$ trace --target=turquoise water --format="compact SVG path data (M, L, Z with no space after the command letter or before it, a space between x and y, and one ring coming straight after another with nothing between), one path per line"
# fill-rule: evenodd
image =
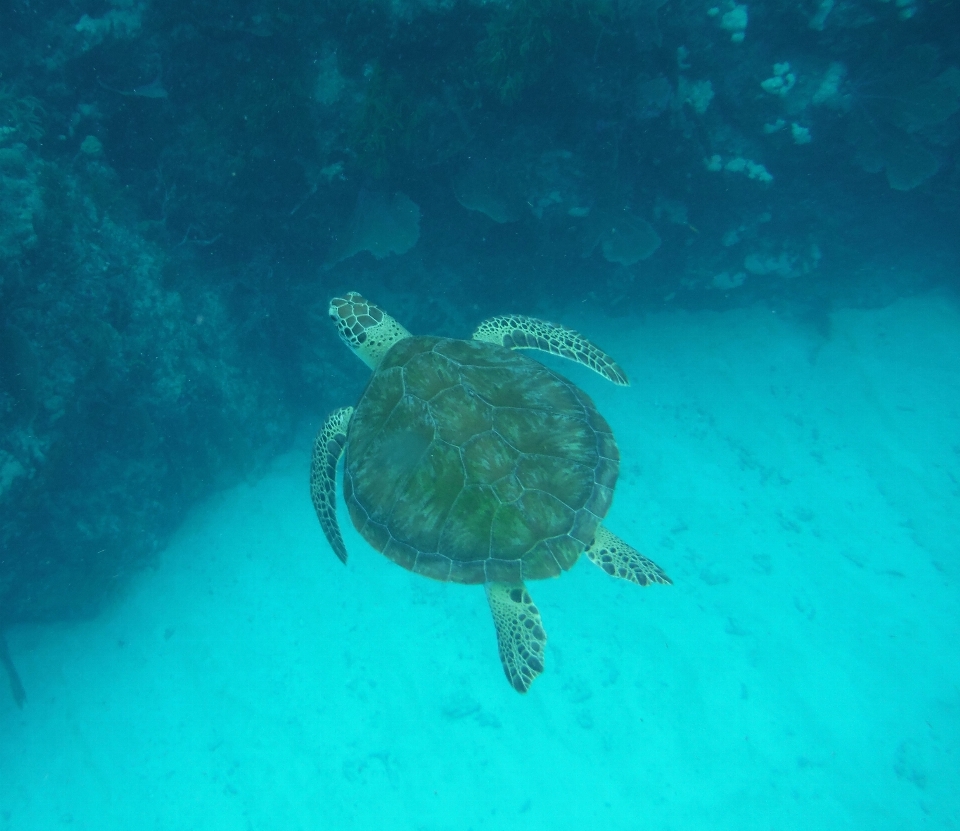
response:
M350 561L342 566L322 538L307 492L311 424L268 471L199 505L159 557L112 606L88 623L10 626L7 638L29 697L23 710L0 695L0 829L584 829L950 829L960 823L960 568L957 557L960 462L960 310L953 296L932 292L871 309L835 311L817 327L786 318L764 303L724 312L669 312L607 319L591 310L564 321L585 331L623 364L633 385L617 389L578 367L550 360L591 394L617 434L624 463L608 526L665 567L675 584L642 589L613 580L583 561L559 579L529 584L549 634L545 671L524 697L504 681L489 613L480 588L434 583L400 569L369 549L343 518Z
M8 0L0 4L0 831L960 831L960 2L953 0L139 0ZM360 291L414 334L464 339L492 315L526 315L579 329L623 367L633 383L618 387L571 361L526 351L585 390L612 426L622 459L607 527L665 569L673 583L642 588L609 577L584 559L558 579L528 580L547 635L544 670L522 696L505 679L489 605L480 586L431 582L374 552L339 506L349 560L338 561L316 519L309 486L312 442L329 413L358 402L371 371L342 344L329 317L330 298ZM398 481L423 437L392 436L384 471Z

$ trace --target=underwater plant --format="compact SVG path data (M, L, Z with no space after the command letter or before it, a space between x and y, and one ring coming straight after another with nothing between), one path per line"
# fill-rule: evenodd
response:
M409 149L418 116L418 112L399 72L385 70L378 62L370 66L367 71L367 86L350 134L350 145L354 150L361 165L375 177L383 177L405 151Z
M6 83L0 83L0 141L13 134L17 140L27 142L41 139L44 132L42 121L44 110L39 100L31 95L20 95L13 85Z
M539 82L552 66L559 50L563 32L588 3L551 0L520 0L513 3L500 5L497 12L486 28L486 37L477 45L477 64L483 83L494 90L501 103L514 104L525 90Z
M903 50L898 60L887 63L870 85L854 86L850 97L851 117L848 129L848 140L856 146L855 159L864 170L873 173L885 171L890 188L906 191L917 187L938 172L941 162L933 148L952 144L956 139L956 130L947 126L960 110L960 69L952 65L939 70L937 49L923 45Z

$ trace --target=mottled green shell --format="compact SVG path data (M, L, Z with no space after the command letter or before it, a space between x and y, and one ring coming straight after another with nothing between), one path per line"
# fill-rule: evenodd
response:
M434 579L464 583L546 578L570 568L590 542L610 505L618 473L619 455L611 430L588 396L572 383L523 354L491 343L427 337L408 337L393 346L374 373L351 419L348 433L344 481L345 497L353 522L370 544L400 565Z

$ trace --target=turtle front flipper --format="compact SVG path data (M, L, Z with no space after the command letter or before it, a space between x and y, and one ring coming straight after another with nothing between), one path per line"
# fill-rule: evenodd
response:
M482 322L473 334L473 339L505 346L512 349L523 348L537 349L575 361L598 373L617 385L630 385L625 373L613 359L577 331L564 326L521 315L506 315L491 318Z
M353 407L344 407L333 412L327 419L315 438L313 449L310 479L312 501L323 531L331 546L341 561L347 563L347 553L338 524L336 513L336 476L337 466L346 442L348 425L353 412Z
M485 584L486 593L496 628L500 656L505 673L512 686L520 693L526 693L533 681L544 670L544 651L546 639L539 612L523 583L490 582Z
M672 581L660 567L603 526L599 526L593 543L585 552L588 558L609 575L645 586L652 583L672 584Z

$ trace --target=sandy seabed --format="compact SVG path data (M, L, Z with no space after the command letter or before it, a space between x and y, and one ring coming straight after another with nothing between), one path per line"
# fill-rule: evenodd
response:
M960 825L960 310L952 298L932 294L875 310L838 311L819 329L783 319L766 308L573 321L622 362L634 385L619 389L576 367L551 362L588 390L615 429L624 463L608 526L665 567L675 585L643 589L611 579L585 561L560 579L530 584L549 635L546 670L526 697L514 693L504 678L482 589L434 583L395 567L348 529L349 566L342 566L325 543L309 502L307 441L255 484L239 486L196 511L154 569L139 576L123 602L90 624L12 628L7 637L29 697L24 710L0 694L0 831L408 829L415 831L634 829L953 829Z

